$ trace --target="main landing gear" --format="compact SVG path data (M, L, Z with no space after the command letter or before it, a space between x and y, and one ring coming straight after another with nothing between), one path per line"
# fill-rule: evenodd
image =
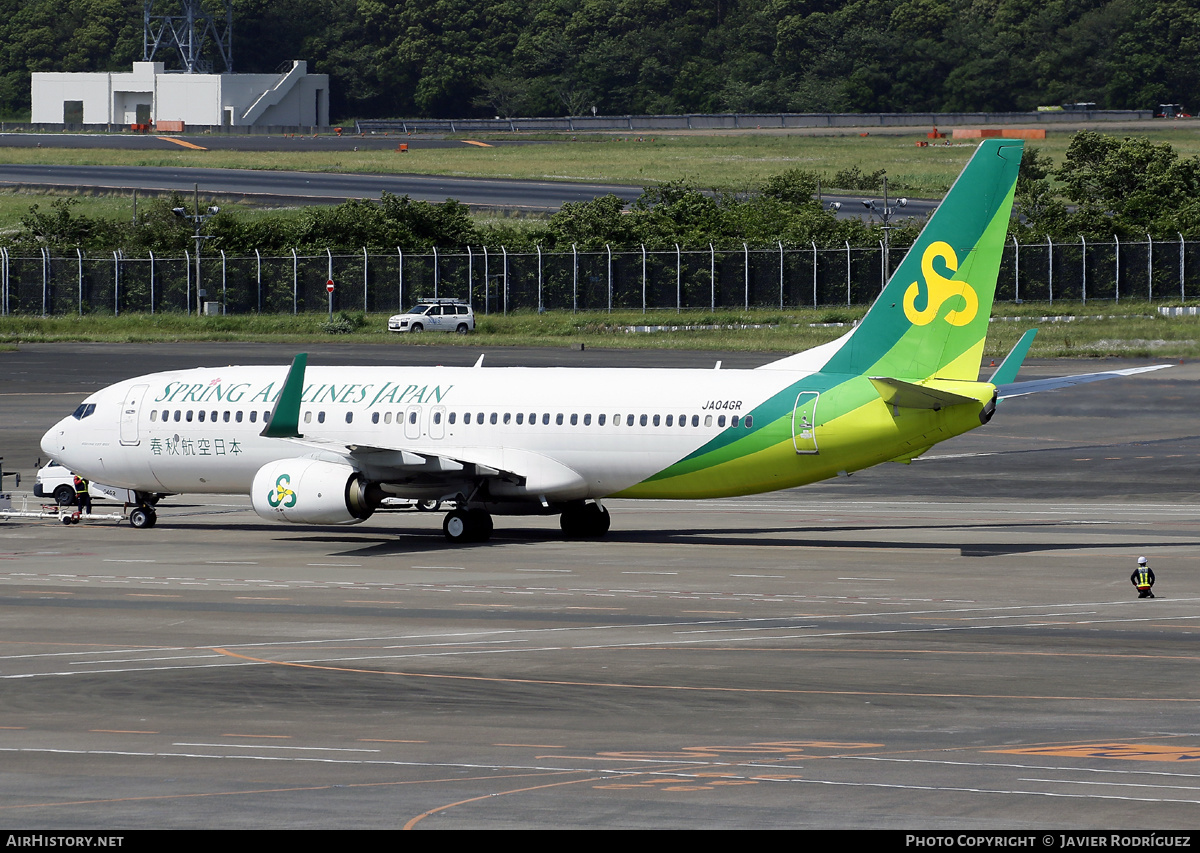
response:
M599 503L579 501L565 505L560 515L560 525L566 538L573 539L596 539L604 537L610 529L611 518L606 508ZM446 539L453 543L481 543L489 540L494 529L491 515L485 509L459 507L449 512L444 518L443 529Z
M491 516L488 512L482 509L468 509L458 508L446 514L443 525L443 530L448 541L455 543L485 542L489 539L493 531L493 524Z
M573 539L581 539L602 538L609 531L611 520L607 509L598 503L584 503L569 504L560 515L560 526L566 536Z

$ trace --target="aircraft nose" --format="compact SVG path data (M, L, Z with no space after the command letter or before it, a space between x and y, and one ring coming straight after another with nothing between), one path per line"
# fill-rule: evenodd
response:
M41 448L44 453L51 457L56 457L60 455L64 446L63 440L64 430L61 420L48 430L43 436L40 443Z

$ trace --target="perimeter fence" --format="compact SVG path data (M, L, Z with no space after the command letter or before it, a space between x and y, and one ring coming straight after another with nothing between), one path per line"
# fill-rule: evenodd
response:
M535 310L599 311L829 307L871 303L907 249L883 247L743 246L737 249L650 249L553 252L510 252L502 246L466 250L344 254L228 255L127 257L119 251L103 257L53 255L48 249L29 257L0 247L0 315L33 315L156 313L161 312L235 314L352 311L394 313L425 299L454 298L469 302L482 314ZM996 301L1200 300L1200 242L1153 240L1140 241L1007 243L1003 256Z

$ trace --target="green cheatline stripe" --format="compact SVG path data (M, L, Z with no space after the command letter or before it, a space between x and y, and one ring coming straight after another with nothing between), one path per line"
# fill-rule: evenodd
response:
M645 482L668 478L706 468L721 463L737 456L759 451L776 443L777 439L772 437L774 426L785 417L790 419L795 399L801 388L802 382L797 382L788 386L748 412L753 419L754 427L748 432L742 427L725 429L692 453L649 478Z
M264 437L295 438L302 437L298 431L301 399L303 393L307 354L299 353L294 359L269 421L260 434Z
M748 435L744 427L728 428L691 454L643 481L651 482L696 472L771 448L792 436L792 415L797 396L803 392L820 392L821 396L818 404L819 422L826 423L860 407L879 395L866 378L815 374L789 385L750 412L754 419L754 426Z

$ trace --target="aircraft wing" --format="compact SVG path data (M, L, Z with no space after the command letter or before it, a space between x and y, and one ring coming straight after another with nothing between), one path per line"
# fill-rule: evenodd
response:
M1059 389L1092 382L1134 375L1167 368L1173 366L1168 364L1160 364L1141 367L1128 368L1085 374L1006 383L997 386L999 400Z
M561 494L586 488L586 481L578 472L556 460L537 452L516 448L480 446L447 446L443 452L432 454L428 448L417 450L399 445L392 447L356 445L310 437L284 439L313 451L337 454L355 467L367 472L372 479L387 483L425 486L467 479L484 479L509 483L532 495Z
M529 450L491 446L446 446L444 452L432 453L427 449L417 450L403 445L383 446L351 444L299 433L299 412L307 354L296 355L270 419L262 432L262 436L283 439L314 451L337 454L368 472L371 477L384 482L422 484L444 482L464 477L496 480L514 484L533 494L553 493L558 494L586 489L586 481L573 469L545 455Z

